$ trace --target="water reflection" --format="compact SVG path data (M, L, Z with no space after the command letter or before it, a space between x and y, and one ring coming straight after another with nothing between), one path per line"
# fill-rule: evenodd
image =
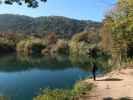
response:
M68 58L69 57L67 57L63 55L51 57L52 56L44 56L46 57L42 56L43 57L39 56L22 56L14 54L12 55L8 55L1 57L0 58L0 71L11 72L18 71L29 70L34 68L39 69L57 70L61 70L67 68L71 68L73 67L71 63Z
M73 62L73 59L69 59L70 57L64 55L48 56L24 56L13 54L12 55L8 55L0 57L0 71L9 72L21 71L33 69L33 68L40 69L56 70L60 70L69 68L78 67L83 68L84 66L90 68L88 64L86 63L85 62L86 58L82 58L83 61L79 61L76 59L77 62Z
M13 55L9 55L0 57L0 94L5 96L9 96L13 99L11 100L31 100L33 96L37 95L40 89L40 88L44 88L48 87L53 88L71 88L76 81L83 78L87 77L89 75L88 72L86 72L79 68L79 66L73 65L69 59L70 58L63 55L57 56L50 57L52 56L42 57L38 56L34 57L28 56L30 57L24 56L22 56L14 54Z
M0 58L0 72L15 72L33 69L38 69L42 70L40 69L57 70L61 70L69 68L79 68L85 71L91 71L92 67L92 63L90 58L88 57L90 56L79 56L81 57L74 56L70 55L72 56L61 55L45 56L37 56L39 55L33 56L25 56L14 54L10 55L2 56ZM97 64L98 68L102 70L106 70L107 68L108 67L106 62L102 62L102 64L100 64L98 61ZM105 66L101 65L104 64L105 63Z
M85 57L63 56L65 55L44 56L25 56L13 54L11 55L1 56L0 59L0 94L2 95L11 96L13 100L32 100L32 97L38 94L40 88L44 88L48 87L53 88L71 88L76 81L83 78L90 76L91 76L90 70L91 72L91 67L90 63L91 61L87 56ZM105 67L100 67L98 71L98 73L101 73L104 68Z

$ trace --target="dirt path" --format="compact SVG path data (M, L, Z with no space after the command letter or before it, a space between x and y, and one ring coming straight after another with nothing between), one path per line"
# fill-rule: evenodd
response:
M90 83L91 82L95 84L96 86L95 90L92 91L90 95L90 98L83 99L86 100L105 100L103 99L109 97L114 98L111 100L119 100L117 99L123 97L127 97L131 98L128 100L133 100L133 69L129 68L125 69L123 69L119 71L115 71L108 74L102 77L98 77L97 80L98 81L94 81L91 79L85 80L85 81ZM108 100L110 100L109 98ZM125 100L127 100L126 98Z

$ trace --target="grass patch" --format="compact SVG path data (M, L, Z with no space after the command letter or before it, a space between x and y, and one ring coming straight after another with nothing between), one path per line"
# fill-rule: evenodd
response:
M133 99L132 99L128 97L122 97L118 100L133 100Z
M42 90L40 94L37 96L32 99L34 100L77 100L77 97L78 99L80 95L82 95L87 92L87 93L93 89L94 88L94 84L91 83L79 82L75 84L73 88L74 89L53 89L55 90L50 89L46 89Z

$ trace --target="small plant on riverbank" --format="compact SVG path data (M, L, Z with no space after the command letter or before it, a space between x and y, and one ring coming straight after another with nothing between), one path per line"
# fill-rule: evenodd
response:
M77 95L82 94L83 94L88 91L90 91L94 88L94 84L92 83L89 84L85 82L79 82L75 84L73 89L72 92L73 93L76 95L79 94Z
M80 95L83 95L86 91L88 93L90 91L94 88L94 84L91 83L79 82L75 84L73 89L53 89L55 90L49 89L44 89L41 94L34 98L32 99L35 100L76 100L80 98Z
M57 89L53 90L49 89L46 89L41 92L43 93L32 100L70 100L71 94L69 90Z

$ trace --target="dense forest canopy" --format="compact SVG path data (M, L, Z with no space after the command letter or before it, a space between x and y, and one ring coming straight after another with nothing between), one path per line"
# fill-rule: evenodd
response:
M0 15L0 32L9 33L17 33L37 35L41 35L41 36L46 34L50 32L55 32L57 34L62 36L63 37L67 36L65 37L71 36L76 33L78 33L84 31L88 31L92 29L94 29L98 30L101 25L101 23L88 20L78 20L64 17L58 16L40 17L35 18L26 16L18 15L2 14L4 15Z

